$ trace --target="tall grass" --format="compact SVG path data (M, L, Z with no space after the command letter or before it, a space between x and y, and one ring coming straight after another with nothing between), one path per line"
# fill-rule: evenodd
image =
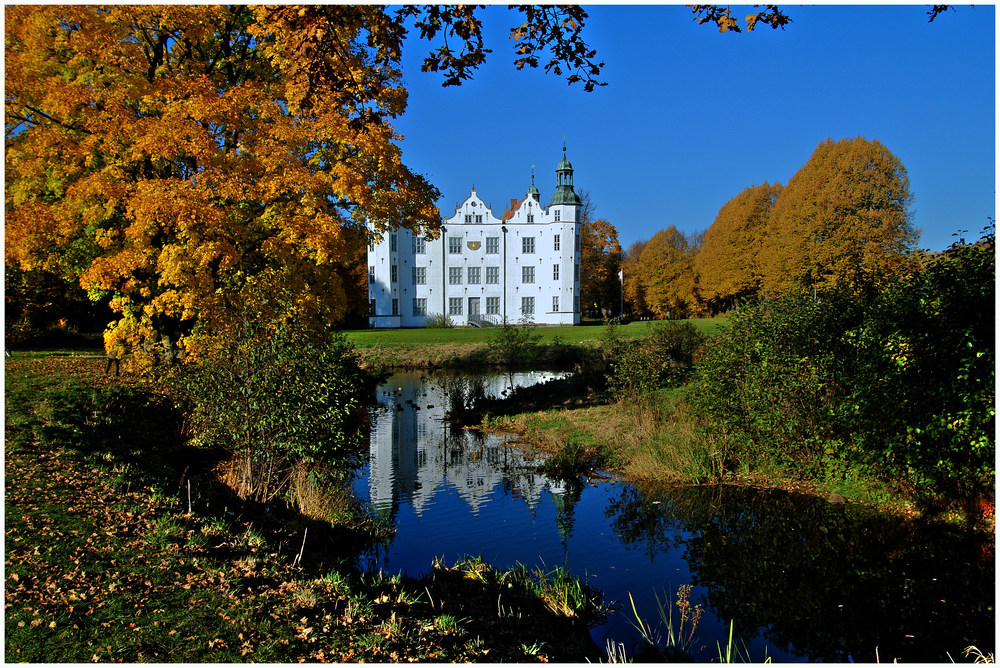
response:
M647 656L652 653L658 654L664 658L690 658L695 641L695 633L704 610L700 605L692 606L690 601L691 585L683 585L677 589L677 599L672 607L667 598L663 601L656 595L658 622L652 624L640 616L636 608L634 600L629 591L629 599L635 621L631 624L638 630L646 645L642 654ZM679 617L676 626L674 620L674 606L679 611Z

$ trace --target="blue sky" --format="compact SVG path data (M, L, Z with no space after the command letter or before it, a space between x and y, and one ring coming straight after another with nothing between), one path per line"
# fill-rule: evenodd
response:
M535 166L535 181L546 203L555 189L555 171L565 139L577 190L589 190L598 215L616 225L623 248L672 224L685 233L708 229L722 205L748 186L768 181L786 184L822 140L860 136L878 140L901 159L909 173L914 226L922 231L919 247L941 251L954 241L953 233L966 229L974 239L995 213L996 157L995 7L988 5L958 7L928 24L925 6L781 6L794 20L786 29L722 34L710 25L696 25L688 8L675 5L588 5L587 40L606 64L602 78L609 84L590 93L540 69L515 71L509 29L521 16L496 5L486 11L485 41L493 52L471 83L443 89L440 75L418 71L428 43L410 38L403 65L410 106L395 126L403 135L403 160L441 189L441 213L449 216L473 186L498 216L509 199L523 197ZM734 7L735 16L743 17L750 9Z

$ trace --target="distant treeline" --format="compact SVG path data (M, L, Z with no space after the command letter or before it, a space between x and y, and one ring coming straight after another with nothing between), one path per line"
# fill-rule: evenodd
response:
M680 318L725 313L743 303L795 289L810 293L836 286L882 286L924 264L926 256L915 248L918 235L911 222L909 180L902 162L878 141L859 138L821 141L808 161L786 185L765 183L748 187L724 204L706 232L686 235L672 225L622 251L613 226L605 220L591 221L589 207L584 208L582 301L585 311L619 313L622 299L619 272L623 274L624 310L628 316Z

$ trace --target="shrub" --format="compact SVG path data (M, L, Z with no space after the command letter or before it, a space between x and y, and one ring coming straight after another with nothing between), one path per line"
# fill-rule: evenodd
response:
M842 477L862 466L870 474L903 487L926 506L940 508L957 499L971 521L994 500L994 298L995 264L992 231L977 244L960 243L880 290L835 287L814 295L790 294L735 312L729 330L706 345L685 398L720 444L724 467L730 470L741 464L776 463L800 475Z
M442 313L440 314L431 314L426 317L425 327L430 328L454 328L455 326L454 321L446 314Z
M664 387L676 386L683 383L692 366L695 353L705 341L705 335L689 322L670 322L657 326L650 337L639 341L624 341L618 336L616 323L607 322L602 344L609 367L608 384L615 396L625 400L634 400Z
M958 243L882 293L861 327L849 333L856 355L850 382L854 390L847 408L858 426L859 456L890 466L897 476L906 481L912 492L929 506L940 506L950 499L959 499L972 520L978 515L981 499L994 499L995 453L994 314L995 259L993 233L990 229L978 244Z
M513 374L519 365L523 364L535 350L541 337L534 329L530 322L523 320L517 324L506 321L494 329L488 342L488 353L493 360L504 368L508 375L510 387L514 388Z
M816 299L804 293L789 294L733 313L730 330L714 338L706 346L697 365L697 373L685 396L716 436L722 436L728 445L724 450L730 458L725 468L733 468L739 463L752 464L768 458L804 475L816 475L822 468L827 443L841 434L843 425L838 421L837 400L845 392L838 380L838 360L842 358L842 336L859 318L857 301L843 291L829 290Z
M198 361L174 376L174 384L190 406L189 419L198 441L224 448L233 455L228 476L239 492L249 498L265 501L285 493L295 466L323 461L344 476L352 465L353 456L362 439L361 427L365 424L364 405L372 393L372 380L358 365L357 354L342 335L311 332L292 323L260 321L247 314L227 333L215 338L215 345L205 350Z

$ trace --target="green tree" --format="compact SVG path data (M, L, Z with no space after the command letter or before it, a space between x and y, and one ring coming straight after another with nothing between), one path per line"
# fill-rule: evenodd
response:
M767 249L761 263L764 273L763 287L766 292L775 293L797 286L811 291L839 283L851 285L880 285L908 264L908 256L918 236L910 221L909 205L911 200L907 173L900 160L879 142L858 137L836 141L828 139L818 145L808 162L793 176L771 208L767 231Z
M780 183L772 185L765 183L748 188L724 204L713 223L706 232L701 246L694 260L694 270L698 280L698 295L711 313L724 312L759 294L762 280L760 262L766 243L766 232L769 212L782 190Z

